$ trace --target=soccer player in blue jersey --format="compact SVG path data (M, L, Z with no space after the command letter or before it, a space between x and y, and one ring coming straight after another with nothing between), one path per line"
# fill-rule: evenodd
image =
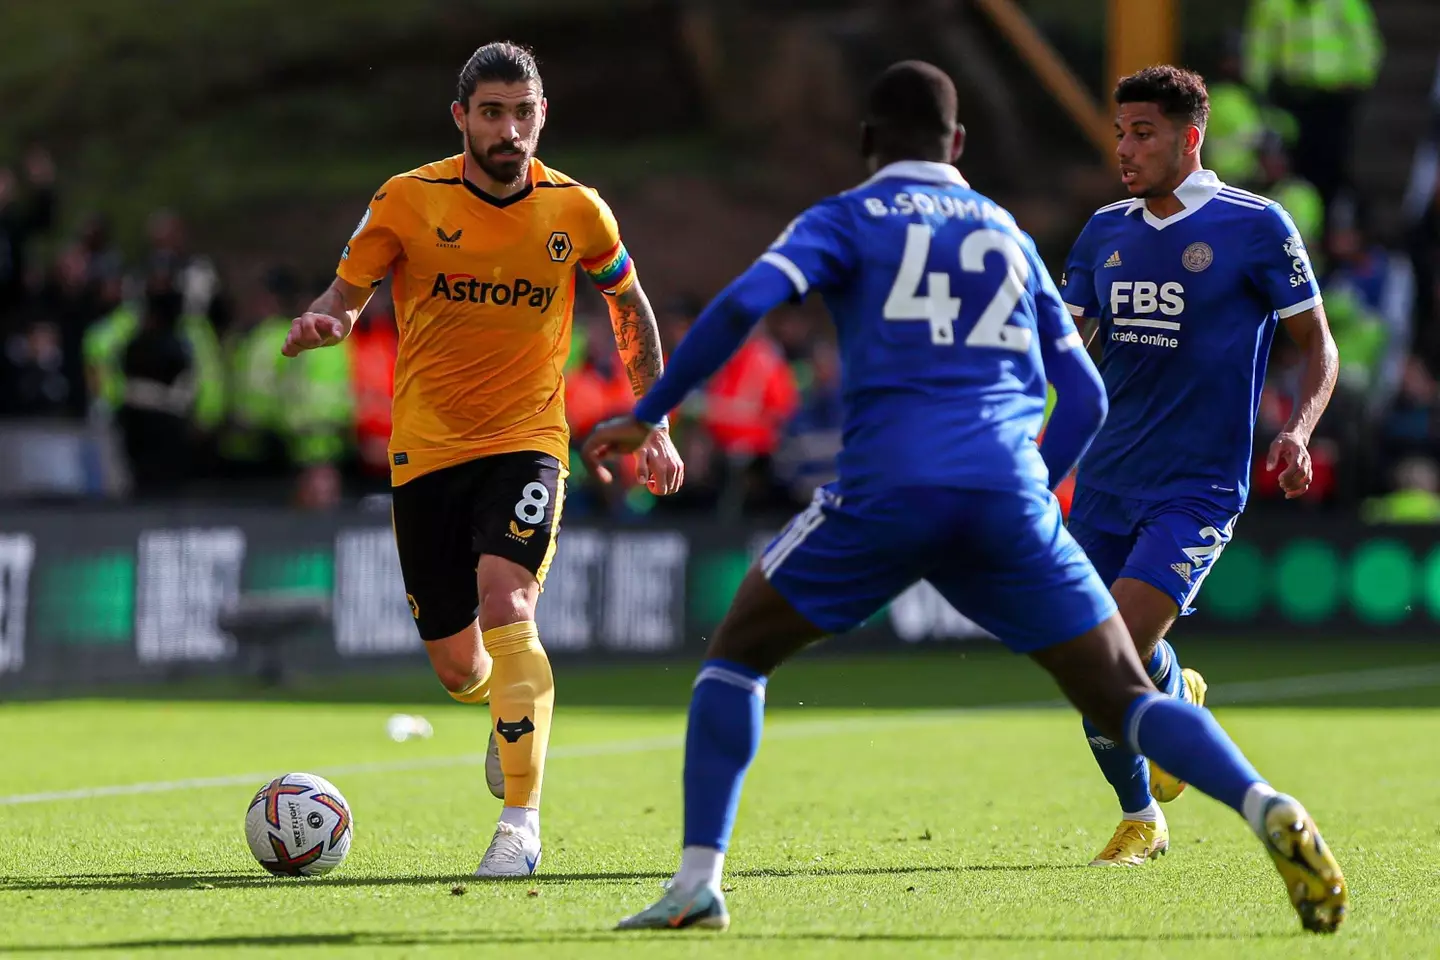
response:
M1104 206L1093 215L1070 253L1062 283L1065 303L1083 327L1098 329L1097 353L1109 400L1109 419L1080 464L1068 527L1112 592L1151 680L1163 691L1201 706L1207 687L1198 672L1181 669L1165 636L1178 616L1185 614L1226 544L1246 501L1255 419L1277 320L1298 344L1305 360L1294 414L1269 449L1270 466L1284 465L1278 479L1288 499L1304 494L1312 478L1307 444L1335 384L1339 361L1303 241L1289 215L1274 201L1226 185L1202 167L1200 153L1208 112L1208 94L1199 75L1163 65L1128 76L1117 84L1117 149L1121 178L1132 199ZM1176 798L1186 783L1162 764L1146 763L1116 738L1104 734L1091 717L1084 726L1095 757L1118 797L1123 820L1092 866L1140 865L1167 851L1169 830L1157 802Z
M584 456L604 480L603 458L639 448L669 409L722 365L766 311L815 289L823 295L839 330L845 427L837 475L769 546L745 579L713 639L692 691L684 769L685 819L682 862L664 898L619 925L631 929L729 926L720 880L746 770L759 747L767 678L777 666L810 643L861 623L916 580L928 579L956 608L1049 671L1070 700L1108 736L1159 762L1243 814L1270 851L1306 927L1332 931L1343 915L1347 895L1339 869L1302 806L1268 786L1204 709L1160 693L1145 673L1109 592L1065 527L1052 492L1095 435L1106 412L1103 385L1030 239L1005 211L971 188L952 165L964 145L952 82L933 65L905 61L885 71L870 91L862 142L873 177L854 190L821 202L796 219L761 258L708 306L632 415L601 424L585 443ZM1042 445L1035 445L1046 401L1047 374L1059 396Z

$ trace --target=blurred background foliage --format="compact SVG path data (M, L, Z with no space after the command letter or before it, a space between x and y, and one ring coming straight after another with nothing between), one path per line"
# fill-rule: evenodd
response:
M755 171L773 160L773 121L806 103L785 96L785 67L806 60L796 29L823 15L830 38L857 68L881 64L926 28L927 3L899 4L901 16L884 18L877 5L828 2L680 2L676 0L550 0L541 7L527 0L350 0L344 3L296 3L283 0L9 0L0 7L0 156L14 156L30 142L45 142L64 162L68 214L99 210L112 216L122 248L137 248L148 212L166 206L185 215L199 240L219 252L273 245L276 236L303 261L328 259L363 196L391 174L457 150L446 110L459 66L477 44L509 36L538 48L553 111L541 154L548 162L614 192L673 175L784 179ZM1022 4L1099 97L1105 40L1102 0L1029 0ZM1045 122L1030 125L1036 140L1058 140L1072 156L1084 143L983 20L973 25L1014 86L1008 95ZM1238 23L1244 0L1184 4L1187 59L1204 63L1224 32ZM984 117L974 116L972 161L986 161ZM826 169L799 203L846 182ZM781 119L814 138L816 117ZM849 89L835 92L834 104L848 110ZM854 156L839 124L840 154Z

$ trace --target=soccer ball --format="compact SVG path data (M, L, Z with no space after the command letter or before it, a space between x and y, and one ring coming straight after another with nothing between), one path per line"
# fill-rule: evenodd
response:
M262 786L250 803L245 820L245 831L250 850L262 867L274 874L288 876L321 876L343 863L351 847L353 828L350 807L335 786L323 778L305 773L292 773L277 778Z

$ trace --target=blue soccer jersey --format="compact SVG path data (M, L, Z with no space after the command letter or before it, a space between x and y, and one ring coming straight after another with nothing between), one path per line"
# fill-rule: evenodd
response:
M1030 651L1079 636L1115 613L1115 604L1084 552L1065 527L1050 485L1062 477L1096 432L1104 413L1103 385L1032 243L1005 211L974 191L949 164L912 161L887 165L861 187L820 203L796 219L750 269L711 302L675 351L667 370L635 408L635 419L651 425L719 366L766 311L815 290L823 295L837 327L841 357L843 436L836 481L826 485L767 548L759 564L770 584L810 623L836 633L863 622L914 582L925 578L962 613L1016 650ZM1047 367L1060 395L1043 452L1035 445L1046 402Z
M840 492L924 486L1008 491L1024 484L1046 485L1047 473L1035 444L1047 398L1040 339L1068 346L1079 343L1076 329L1030 238L1018 228L1009 213L973 189L950 165L911 162L890 165L860 187L818 203L795 220L760 259L787 274L800 297L813 289L822 294L837 329L841 356L844 425L838 471Z
M1317 306L1321 298L1303 242L1291 218L1276 202L1224 184L1207 170L1193 173L1175 193L1185 209L1163 221L1152 214L1141 199L1104 206L1092 216L1070 254L1062 283L1064 300L1073 316L1097 319L1104 347L1099 365L1110 401L1109 417L1079 468L1078 486L1128 498L1157 501L1183 497L1203 498L1231 515L1243 509L1248 490L1253 431L1276 321Z

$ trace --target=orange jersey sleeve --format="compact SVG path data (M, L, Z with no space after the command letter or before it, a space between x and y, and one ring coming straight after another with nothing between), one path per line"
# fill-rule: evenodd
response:
M582 188L587 201L593 205L594 219L584 243L579 250L580 266L599 290L607 296L615 296L631 288L636 282L635 266L621 239L618 224L608 204L592 189Z
M391 272L399 340L394 376L393 427L389 449L393 483L398 486L422 474L476 458L532 450L568 462L569 438L565 415L563 368L569 355L576 277L583 269L614 294L633 286L633 270L609 210L590 189L532 159L528 187L505 198L490 197L465 178L465 157L460 154L393 177L377 196L338 269L342 280L364 286Z
M394 196L397 178L392 178L375 194L342 252L336 273L344 281L358 287L376 286L382 281L403 251L399 218L402 202Z

